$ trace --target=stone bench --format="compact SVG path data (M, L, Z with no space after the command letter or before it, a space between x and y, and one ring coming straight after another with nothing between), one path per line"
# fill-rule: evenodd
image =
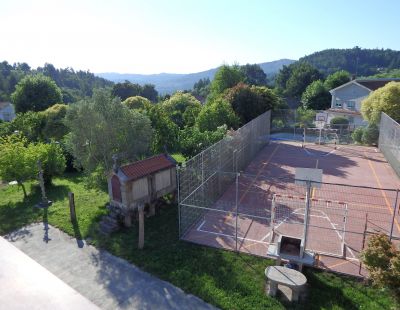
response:
M268 295L272 296L276 296L277 290L279 284L288 287L292 290L292 296L291 301L298 301L300 292L303 288L307 281L306 277L302 273L298 271L281 266L270 266L265 269L265 275L269 284Z

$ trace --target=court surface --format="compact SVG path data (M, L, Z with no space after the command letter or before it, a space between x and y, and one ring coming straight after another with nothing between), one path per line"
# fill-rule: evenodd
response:
M271 235L271 208L274 194L281 195L282 202L274 222L275 230L280 234L301 238L304 228L305 207L304 200L306 193L305 186L294 183L296 167L323 169L322 185L312 187L310 203L309 224L307 231L307 249L317 253L317 267L358 276L365 276L365 270L360 265L358 256L371 233L383 232L389 235L392 230L394 239L400 239L400 218L398 212L394 210L398 193L396 189L400 188L400 180L377 148L350 145L326 146L309 144L304 148L297 142L270 142L256 157L238 177L238 186L232 184L224 193L185 234L182 239L205 245L239 251L265 257L270 243L274 241ZM238 202L236 211L236 198Z

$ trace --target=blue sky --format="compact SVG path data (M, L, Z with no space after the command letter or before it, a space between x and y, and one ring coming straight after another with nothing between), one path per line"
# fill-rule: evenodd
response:
M0 61L26 62L33 67L42 66L46 61L58 67L71 67L96 72L151 73L169 72L180 73L196 72L215 67L223 63L257 63L286 58L295 59L326 48L350 48L356 46L367 48L388 48L400 50L399 19L400 1L383 0L379 1L360 1L356 0L338 1L281 1L234 1L149 0L145 1L121 0L71 0L67 1L47 0L0 0Z

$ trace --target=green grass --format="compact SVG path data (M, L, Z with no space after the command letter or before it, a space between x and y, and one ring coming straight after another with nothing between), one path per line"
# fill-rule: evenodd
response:
M106 238L99 236L96 231L99 218L106 212L105 205L108 199L107 193L87 190L82 184L82 179L78 173L54 180L54 186L48 189L49 198L55 202L49 209L47 216L49 223L76 237L90 237L94 245L104 248L112 253L133 263L145 270L223 309L395 309L393 300L387 292L376 290L354 279L311 269L304 270L310 286L308 300L295 306L285 304L276 299L267 297L264 292L264 268L274 262L269 260L251 256L199 246L178 240L177 207L173 205L161 208L155 217L145 219L145 249L137 250L137 226L125 229ZM31 222L42 221L46 215L43 211L31 207L40 199L40 192L37 186L28 184L29 198L24 201L22 191L15 186L0 187L0 234L4 234ZM72 225L69 219L67 191L74 191L79 225Z
M180 153L174 153L176 154L171 154L171 155L175 160L176 161L179 163L181 163L185 162L186 159L184 155Z

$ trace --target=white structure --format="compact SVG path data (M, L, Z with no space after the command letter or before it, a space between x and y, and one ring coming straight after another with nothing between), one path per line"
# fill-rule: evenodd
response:
M5 121L12 121L15 117L15 110L13 105L9 102L0 102L0 120Z
M350 124L357 125L365 125L368 123L362 118L361 111L361 102L373 91L384 86L388 83L392 81L400 82L400 79L355 79L334 89L330 90L332 96L331 107L328 111L328 118L327 122L329 123L332 118L339 116L346 117L349 121Z

